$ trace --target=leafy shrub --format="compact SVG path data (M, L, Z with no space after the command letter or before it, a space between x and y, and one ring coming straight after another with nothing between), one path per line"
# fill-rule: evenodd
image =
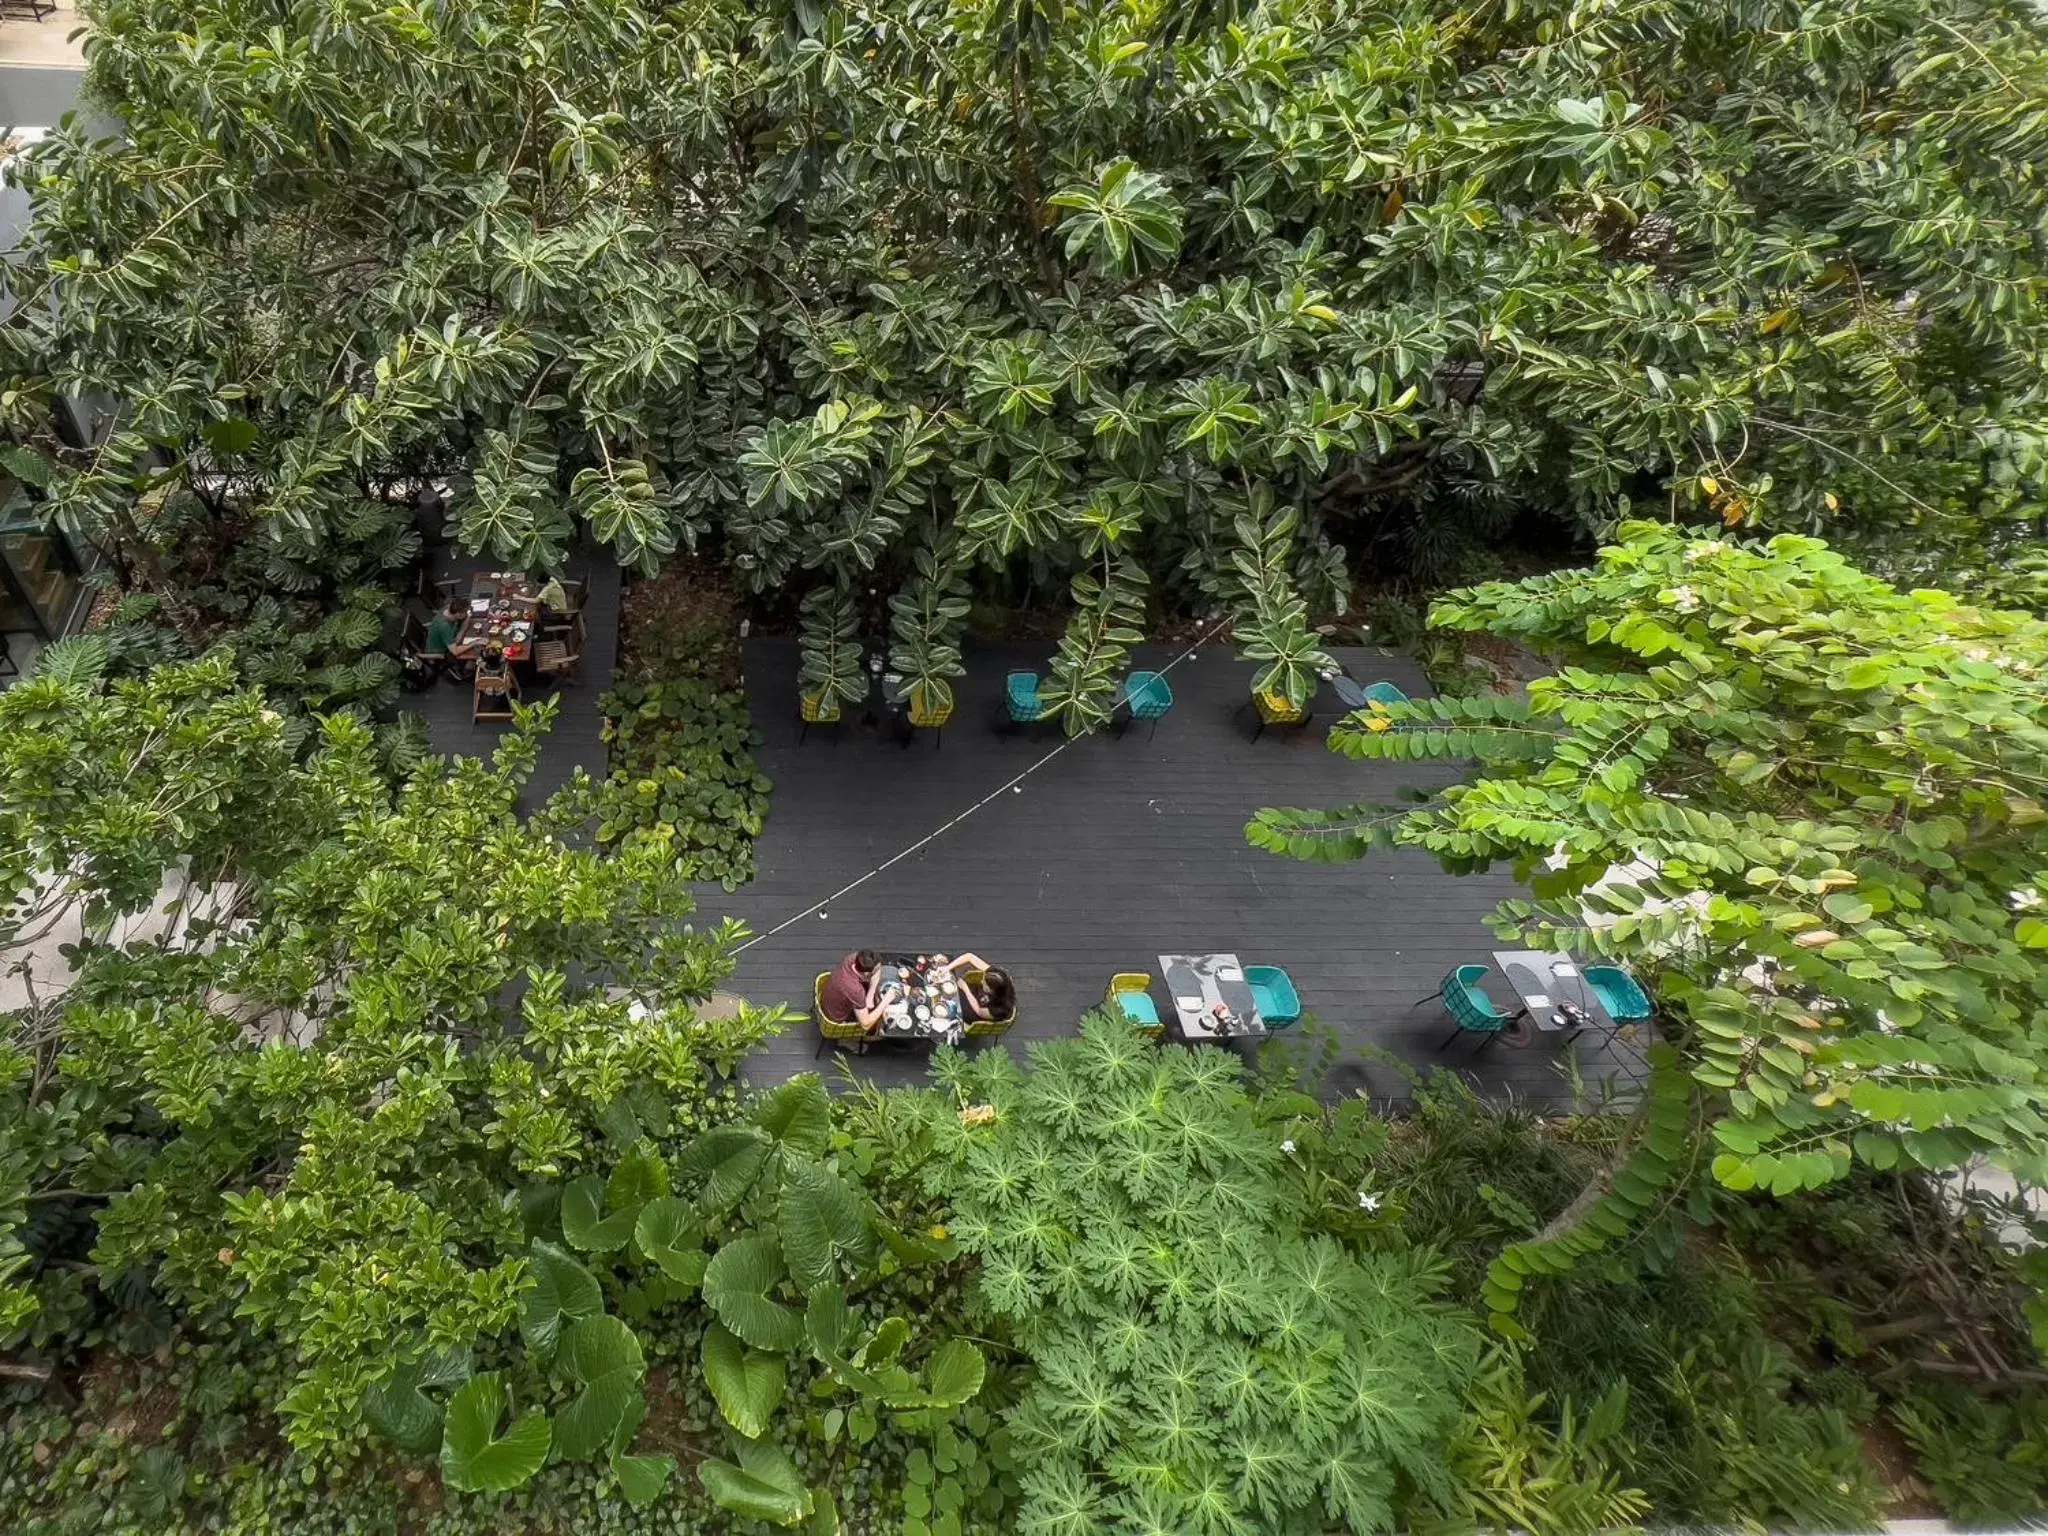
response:
M680 866L688 879L717 881L732 890L754 874L753 843L765 823L772 783L756 766L750 752L761 740L751 723L743 693L688 675L620 682L601 701L608 718L605 735L614 752L613 770L601 800L600 839L611 843L637 830L661 826L671 829Z
M740 677L729 593L709 571L681 564L658 580L636 584L628 593L626 611L627 666L601 702L612 755L611 774L599 798L599 840L611 843L639 829L666 828L684 877L736 888L754 874L753 845L765 822L772 785L751 757L761 738L752 726Z
M1450 1497L1442 1456L1477 1349L1472 1329L1432 1303L1437 1269L1421 1255L1355 1255L1335 1238L1307 1230L1308 1209L1276 1129L1259 1121L1236 1059L1225 1052L1155 1047L1125 1024L1091 1014L1077 1037L1033 1045L1027 1074L1003 1051L938 1056L932 1177L954 1206L953 1234L982 1261L979 1301L1030 1352L1036 1376L1007 1422L1023 1459L1021 1529L1047 1532L1279 1530L1334 1521L1357 1531L1391 1528L1403 1500L1419 1492Z
M1968 1522L2001 1522L2040 1514L2048 1505L2048 1390L2027 1389L2009 1401L1990 1400L1952 1384L1929 1382L1907 1393L1891 1410L1916 1455L1916 1467L1950 1517Z

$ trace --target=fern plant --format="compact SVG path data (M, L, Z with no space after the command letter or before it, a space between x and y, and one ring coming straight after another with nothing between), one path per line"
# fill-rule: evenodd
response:
M935 1113L933 1179L954 1206L953 1234L983 1261L979 1297L1029 1351L1038 1374L1007 1422L1026 1471L1018 1529L1068 1533L1392 1528L1404 1492L1447 1496L1443 1449L1477 1353L1474 1330L1433 1304L1428 1263L1409 1254L1357 1258L1332 1237L1307 1231L1308 1199L1288 1173L1281 1129L1258 1118L1233 1055L1153 1045L1126 1025L1097 1013L1084 1021L1079 1037L1034 1045L1028 1074L1005 1053L941 1052L935 1068L958 1113Z

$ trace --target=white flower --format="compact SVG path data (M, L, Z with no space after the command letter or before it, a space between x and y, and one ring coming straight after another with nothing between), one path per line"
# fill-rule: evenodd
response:
M1696 591L1688 585L1681 585L1672 589L1665 595L1665 599L1681 613L1691 613L1700 607L1700 598Z
M2044 897L2038 888L2030 886L2014 890L2008 894L2010 903L2015 911L2026 911L2041 908L2044 904Z
M1292 1139L1282 1141L1282 1148L1284 1153L1293 1154L1296 1150L1296 1144Z
M1380 1197L1362 1190L1358 1197L1358 1202L1361 1209L1367 1212L1376 1212L1381 1204Z
M1688 563L1696 563L1701 560L1720 553L1727 547L1720 539L1690 546L1685 552L1684 557Z

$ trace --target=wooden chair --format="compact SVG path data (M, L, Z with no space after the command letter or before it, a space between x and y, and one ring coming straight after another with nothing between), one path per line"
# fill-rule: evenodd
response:
M575 612L569 624L543 631L544 637L537 642L534 649L534 666L540 675L558 683L575 676L585 644L586 633L581 612Z
M814 984L814 1014L820 1031L820 1042L814 1057L821 1055L828 1044L835 1046L850 1042L854 1043L856 1054L864 1054L868 1037L867 1030L857 1022L844 1023L829 1018L824 1009L824 991L832 973L824 972L817 974Z
M507 663L502 671L493 672L480 664L473 680L473 723L488 720L510 721L516 718L512 706L520 697L518 680ZM486 699L500 700L500 707L486 708Z

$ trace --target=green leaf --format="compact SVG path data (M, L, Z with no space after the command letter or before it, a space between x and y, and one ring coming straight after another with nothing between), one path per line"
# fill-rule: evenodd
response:
M533 1283L522 1296L522 1332L528 1348L544 1358L551 1357L556 1347L564 1324L594 1316L602 1310L603 1298L598 1281L581 1263L557 1246L536 1238L529 1247L529 1270Z
M741 1466L710 1458L698 1466L699 1477L713 1502L729 1512L782 1527L793 1527L805 1519L812 1509L812 1497L794 1463L778 1448L766 1442L741 1440L738 1444Z
M635 1508L648 1508L659 1500L676 1466L673 1456L665 1453L632 1455L614 1452L610 1460L610 1468L627 1502Z
M505 1492L530 1480L545 1461L552 1436L548 1416L534 1409L519 1417L501 1438L494 1434L507 1406L507 1395L501 1373L479 1374L458 1391L448 1404L441 1458L443 1477L451 1487L467 1492Z
M442 1442L444 1412L440 1404L424 1395L423 1388L456 1386L468 1380L474 1367L470 1350L466 1348L439 1351L405 1365L384 1380L373 1384L365 1393L363 1409L367 1423L397 1447L415 1455L430 1455Z
M981 1351L971 1341L955 1338L946 1341L935 1351L926 1369L925 1403L930 1407L951 1408L966 1403L980 1392L985 1377L986 1363Z
M724 1416L740 1434L754 1440L765 1434L775 1409L781 1404L786 1388L786 1370L783 1357L749 1349L724 1327L714 1323L705 1333L702 1359L707 1382Z
M634 1331L618 1318L602 1315L581 1320L565 1335L557 1367L566 1378L583 1389L557 1416L554 1431L555 1452L563 1460L590 1459L611 1447L619 1427L638 1402L645 1365L642 1348Z
M640 1212L635 1228L635 1239L642 1253L671 1279L688 1287L701 1283L708 1257L702 1248L703 1230L689 1206L674 1196L664 1195L652 1198Z
M797 1286L807 1294L837 1278L837 1255L852 1252L863 1245L870 1234L862 1199L829 1171L814 1167L797 1170L786 1180L780 1197L778 1230L784 1259Z
M573 1180L562 1192L561 1215L564 1238L570 1246L584 1252L608 1253L623 1247L633 1234L638 1209L631 1209L605 1217L600 1214L606 1191L605 1181L593 1174Z
M768 1294L783 1277L783 1268L774 1239L751 1234L724 1244L708 1263L702 1284L703 1298L726 1327L751 1347L778 1353L797 1348L803 1337L803 1322L796 1312L772 1299Z
M680 1180L705 1180L700 1206L710 1216L720 1216L739 1204L757 1181L774 1144L761 1131L749 1126L725 1126L708 1131L696 1138L679 1158L676 1171Z
M831 1117L830 1097L819 1078L809 1073L786 1081L764 1097L754 1112L754 1121L778 1143L812 1157L822 1157L830 1147Z

